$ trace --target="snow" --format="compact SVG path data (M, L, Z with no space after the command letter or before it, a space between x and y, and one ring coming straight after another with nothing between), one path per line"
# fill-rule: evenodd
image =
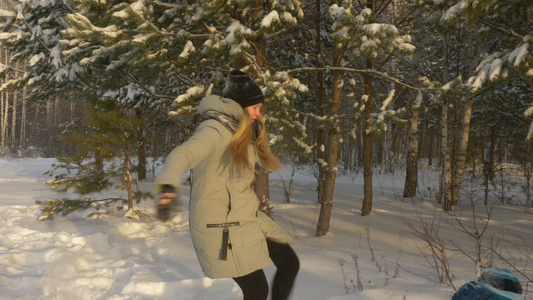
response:
M45 75L38 75L40 76L35 76L29 79L28 81L28 85L31 85L35 83L36 82L40 81L44 76Z
M529 117L533 117L533 106L529 108L524 112L524 116Z
M238 55L244 52L252 46L246 41L246 39L241 38L252 34L252 31L248 28L240 23L239 21L235 21L227 28L226 32L228 33L225 40L228 45L231 45L230 50L230 55Z
M417 48L413 45L408 43L402 43L404 42L400 43L399 43L397 47L399 51L407 53L413 53L416 49Z
M494 81L501 77L505 77L505 75L502 71L503 60L501 59L502 53L500 52L496 52L489 55L482 60L476 68L477 74L469 79L467 83L472 92L479 90L487 80Z
M291 25L297 24L298 21L296 17L295 17L290 13L286 11L281 14L281 19L289 24L293 24Z
M127 19L129 16L128 12L124 9L124 10L114 12L112 15L114 17L122 19Z
M181 58L186 58L188 57L190 53L195 51L195 48L192 42L193 41L189 41L191 40L187 41L182 52L179 56Z
M526 56L529 52L528 53L529 44L525 43L513 50L509 56L508 61L514 65L512 66L518 67L524 60Z
M69 75L68 76L69 80L72 80L77 77L76 76L77 73L80 73L84 71L77 63L73 63L75 64L72 64L69 71Z
M372 14L372 10L369 8L365 8L361 10L360 15L366 18L370 17Z
M398 30L396 26L389 24L378 23L374 23L363 26L363 29L367 35L376 35L382 32L386 32L388 34L395 35L393 34L398 34Z
M331 37L338 40L346 40L349 36L349 30L350 28L346 26L341 26L343 27L338 28L338 30L331 34Z
M45 58L45 54L42 52L40 52L40 53L31 57L29 61L29 66L34 66L40 61Z
M420 109L420 108L422 105L423 100L423 96L422 91L418 91L415 101L415 104L413 108L416 109Z
M303 149L306 154L311 154L312 152L312 148L304 142L301 141L301 140L294 137L293 136L293 141L300 147Z
M333 4L329 9L330 14L332 18L337 19L343 18L342 17L345 12L345 10L343 7L339 7L337 4ZM333 25L332 27L334 27Z
M140 34L136 35L132 41L133 45L134 44L142 45L148 43L148 40L152 38L155 34L151 33L152 34Z
M236 39L236 35L241 34L247 35L251 34L251 30L246 27L239 22L240 21L235 21L226 30L228 33L225 39L228 44L230 44L235 43Z
M130 5L131 9L137 12L142 13L146 8L145 4L143 0L139 0L134 2Z
M173 102L180 103L187 100L191 97L193 97L199 95L203 93L205 89L201 86L192 86L194 87L190 87L187 91L186 94L181 95L177 97Z
M279 23L280 21L278 12L275 10L273 10L263 18L261 22L261 27L266 28L270 27L273 23Z
M526 139L529 140L533 140L533 122L531 122L528 132Z
M62 63L61 58L61 52L59 44L58 44L51 50L50 55L50 56L52 60L52 65L53 65L57 68L61 67Z
M40 210L34 201L59 197L44 184L47 179L42 173L50 168L55 159L0 159L0 277L0 299L133 299L234 300L243 299L240 290L232 279L211 279L204 277L196 258L188 228L188 185L181 192L181 210L171 221L161 222L154 219L154 206L150 203L135 204L141 214L141 221L122 217L118 212L112 216L96 219L87 218L88 213L74 213L63 218L39 222ZM401 171L395 175L374 173L374 201L371 215L362 218L360 211L363 194L362 174L338 174L329 233L323 237L314 237L319 210L316 198L316 182L313 175L299 168L291 179L292 167L288 166L286 173L271 173L270 188L274 219L297 238L293 246L301 261L301 267L291 300L405 299L414 300L449 299L453 292L453 287L438 282L435 272L421 252L425 245L411 233L406 221L420 227L415 221L420 217L436 221L434 230L440 229L448 246L460 245L467 249L473 248L475 242L453 224L452 217L443 213L437 205L427 200L437 187L438 174L427 170L419 176L420 195L428 198L406 199L400 197L404 183ZM493 238L521 237L525 242L533 239L533 218L520 206L496 206L488 229ZM456 287L475 279L477 270L473 262L457 252L448 256ZM453 212L467 225L472 208L466 204ZM531 279L533 274L526 260L516 259L517 269L523 269ZM284 187L290 191L290 203L283 201ZM268 279L272 278L275 267L265 269ZM496 259L494 267L509 267ZM143 183L142 189L151 190L151 183ZM520 201L524 194L517 193L513 200ZM525 286L524 278L514 272ZM108 191L105 196L111 196L116 192Z
M468 7L468 3L464 0L461 0L461 1L451 7L445 12L441 18L441 21L446 21L455 18L460 13L462 9L464 9Z
M393 100L395 95L395 91L396 90L392 89L387 96L388 97L384 100L382 105L380 109L382 111L386 110L387 108Z
M16 13L12 11L1 9L0 10L0 17L15 17L16 15Z
M60 67L56 72L55 76L55 80L59 82L63 80L63 77L68 77L69 75L69 68L67 67Z
M502 63L502 60L498 58L491 62L489 74L489 80L492 81L496 80L500 75Z

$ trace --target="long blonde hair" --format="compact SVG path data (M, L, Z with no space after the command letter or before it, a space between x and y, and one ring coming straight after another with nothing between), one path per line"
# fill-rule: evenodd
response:
M247 171L254 171L254 166L250 165L248 154L248 147L254 136L252 122L248 113L244 110L243 117L239 124L235 133L231 139L229 145L229 153L234 166L241 172ZM256 120L260 125L260 131L257 137L256 137L254 145L260 159L263 167L273 171L282 169L282 165L278 158L273 155L270 149L267 138L265 126L263 118L260 115Z

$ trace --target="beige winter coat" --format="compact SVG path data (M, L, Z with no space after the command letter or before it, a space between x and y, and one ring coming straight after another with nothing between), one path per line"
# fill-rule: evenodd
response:
M250 172L243 174L237 171L231 171L229 157L227 151L232 134L221 122L210 119L202 122L192 137L172 151L167 157L162 170L155 180L155 189L158 193L164 184L172 185L176 190L180 189L184 173L189 169L193 169L194 178L191 190L189 213L191 235L199 261L205 275L211 278L224 278L244 276L254 271L273 265L268 253L266 238L282 243L289 243L293 238L268 216L258 210L259 201L251 186L254 174ZM240 105L232 100L212 95L204 98L198 108L200 115L208 110L214 110L233 116L238 120L242 119L243 111ZM229 235L226 260L221 259L224 224L228 224ZM250 144L249 149L250 164L254 165L257 158L254 147Z

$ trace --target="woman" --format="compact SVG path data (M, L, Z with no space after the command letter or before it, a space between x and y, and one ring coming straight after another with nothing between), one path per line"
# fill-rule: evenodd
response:
M191 235L198 258L205 275L211 278L233 278L243 291L245 300L266 300L268 295L268 283L262 269L276 264L277 269L272 288L272 300L288 299L299 268L299 261L289 243L294 239L268 216L262 212L258 211L259 201L251 186L254 176L254 167L256 162L271 170L281 169L281 163L270 151L260 110L264 102L264 97L258 85L242 71L234 70L229 73L222 96L211 95L204 98L199 104L198 111L205 119L199 126L193 136L169 154L162 170L155 180L156 192L160 193L158 200L158 210L163 218L180 188L184 173L189 169L193 169L194 179L191 189L189 213ZM258 133L254 131L254 123L259 126Z

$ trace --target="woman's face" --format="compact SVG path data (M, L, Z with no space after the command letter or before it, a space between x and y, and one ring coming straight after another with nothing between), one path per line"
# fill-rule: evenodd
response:
M246 107L244 109L249 115L253 123L254 122L255 122L257 118L261 116L261 112L260 110L262 106L262 103L259 103L254 105Z

